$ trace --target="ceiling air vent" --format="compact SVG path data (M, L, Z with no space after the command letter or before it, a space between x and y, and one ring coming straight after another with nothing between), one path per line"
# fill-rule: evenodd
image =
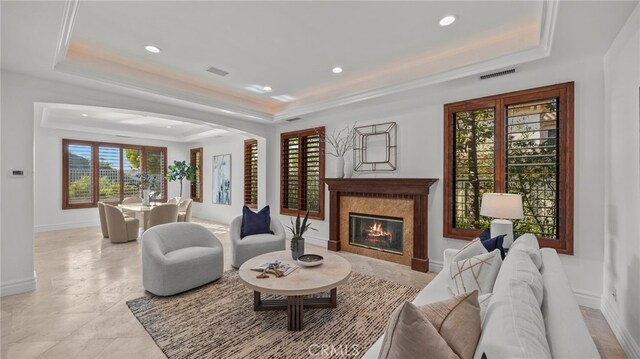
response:
M506 75L511 74L516 72L515 68L510 69L489 74L483 75L480 76L480 79L483 80L492 78Z
M209 66L206 70L206 71L223 77L229 74L229 72L223 70L218 68L212 67L214 66Z
M284 121L291 122L297 121L302 119L299 117L294 117L296 118L291 118Z

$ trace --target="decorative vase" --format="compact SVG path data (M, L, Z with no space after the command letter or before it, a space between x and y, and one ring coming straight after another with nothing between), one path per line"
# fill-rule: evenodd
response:
M337 157L337 161L336 168L337 172L336 173L336 178L343 178L344 176L344 171L345 161L343 157Z
M295 261L296 260L301 256L304 254L304 238L299 239L291 241L291 251L292 257Z
M149 201L150 193L151 191L148 187L147 189L143 189L142 201L142 205L147 206L150 204Z
M352 161L350 159L346 159L345 161L344 159L344 178L351 178L353 175L354 170Z

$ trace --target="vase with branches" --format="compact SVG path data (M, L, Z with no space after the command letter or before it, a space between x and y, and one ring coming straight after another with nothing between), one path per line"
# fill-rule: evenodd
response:
M353 165L349 160L345 165L345 157L349 151L353 149L353 141L355 133L355 129L356 123L352 125L333 129L329 135L325 134L321 140L326 144L328 154L337 158L337 178L343 178L346 170L347 177L350 177L353 171Z

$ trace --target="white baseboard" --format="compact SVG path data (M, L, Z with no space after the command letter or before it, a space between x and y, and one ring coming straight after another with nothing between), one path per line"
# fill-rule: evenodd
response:
M305 242L310 244L319 246L323 248L327 248L328 243L328 239L319 237L311 236L307 234L304 235L305 241Z
M23 293L25 292L32 291L36 289L36 275L34 271L34 275L31 277L19 279L11 281L4 282L0 284L0 296L5 296Z
M599 294L592 292L580 289L576 289L572 289L575 298L580 306L584 306L595 309L601 309L601 297Z
M612 330L625 352L628 358L633 359L640 359L640 347L633 337L631 335L627 328L625 328L620 319L620 317L616 308L607 298L603 298L601 305L601 310L605 318L609 324Z
M429 263L429 271L432 272L439 272L442 270L443 266L443 262L441 261L431 260L430 258Z
M42 225L38 225L34 226L34 232L41 232L62 230L80 228L91 227L100 225L99 221L83 221L81 222L69 222L63 223Z

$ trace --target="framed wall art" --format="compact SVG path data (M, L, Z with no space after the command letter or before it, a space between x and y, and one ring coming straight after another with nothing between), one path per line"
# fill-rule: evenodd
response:
M231 154L224 154L222 155L213 155L213 174L212 178L213 200L213 204L218 204L231 205Z

